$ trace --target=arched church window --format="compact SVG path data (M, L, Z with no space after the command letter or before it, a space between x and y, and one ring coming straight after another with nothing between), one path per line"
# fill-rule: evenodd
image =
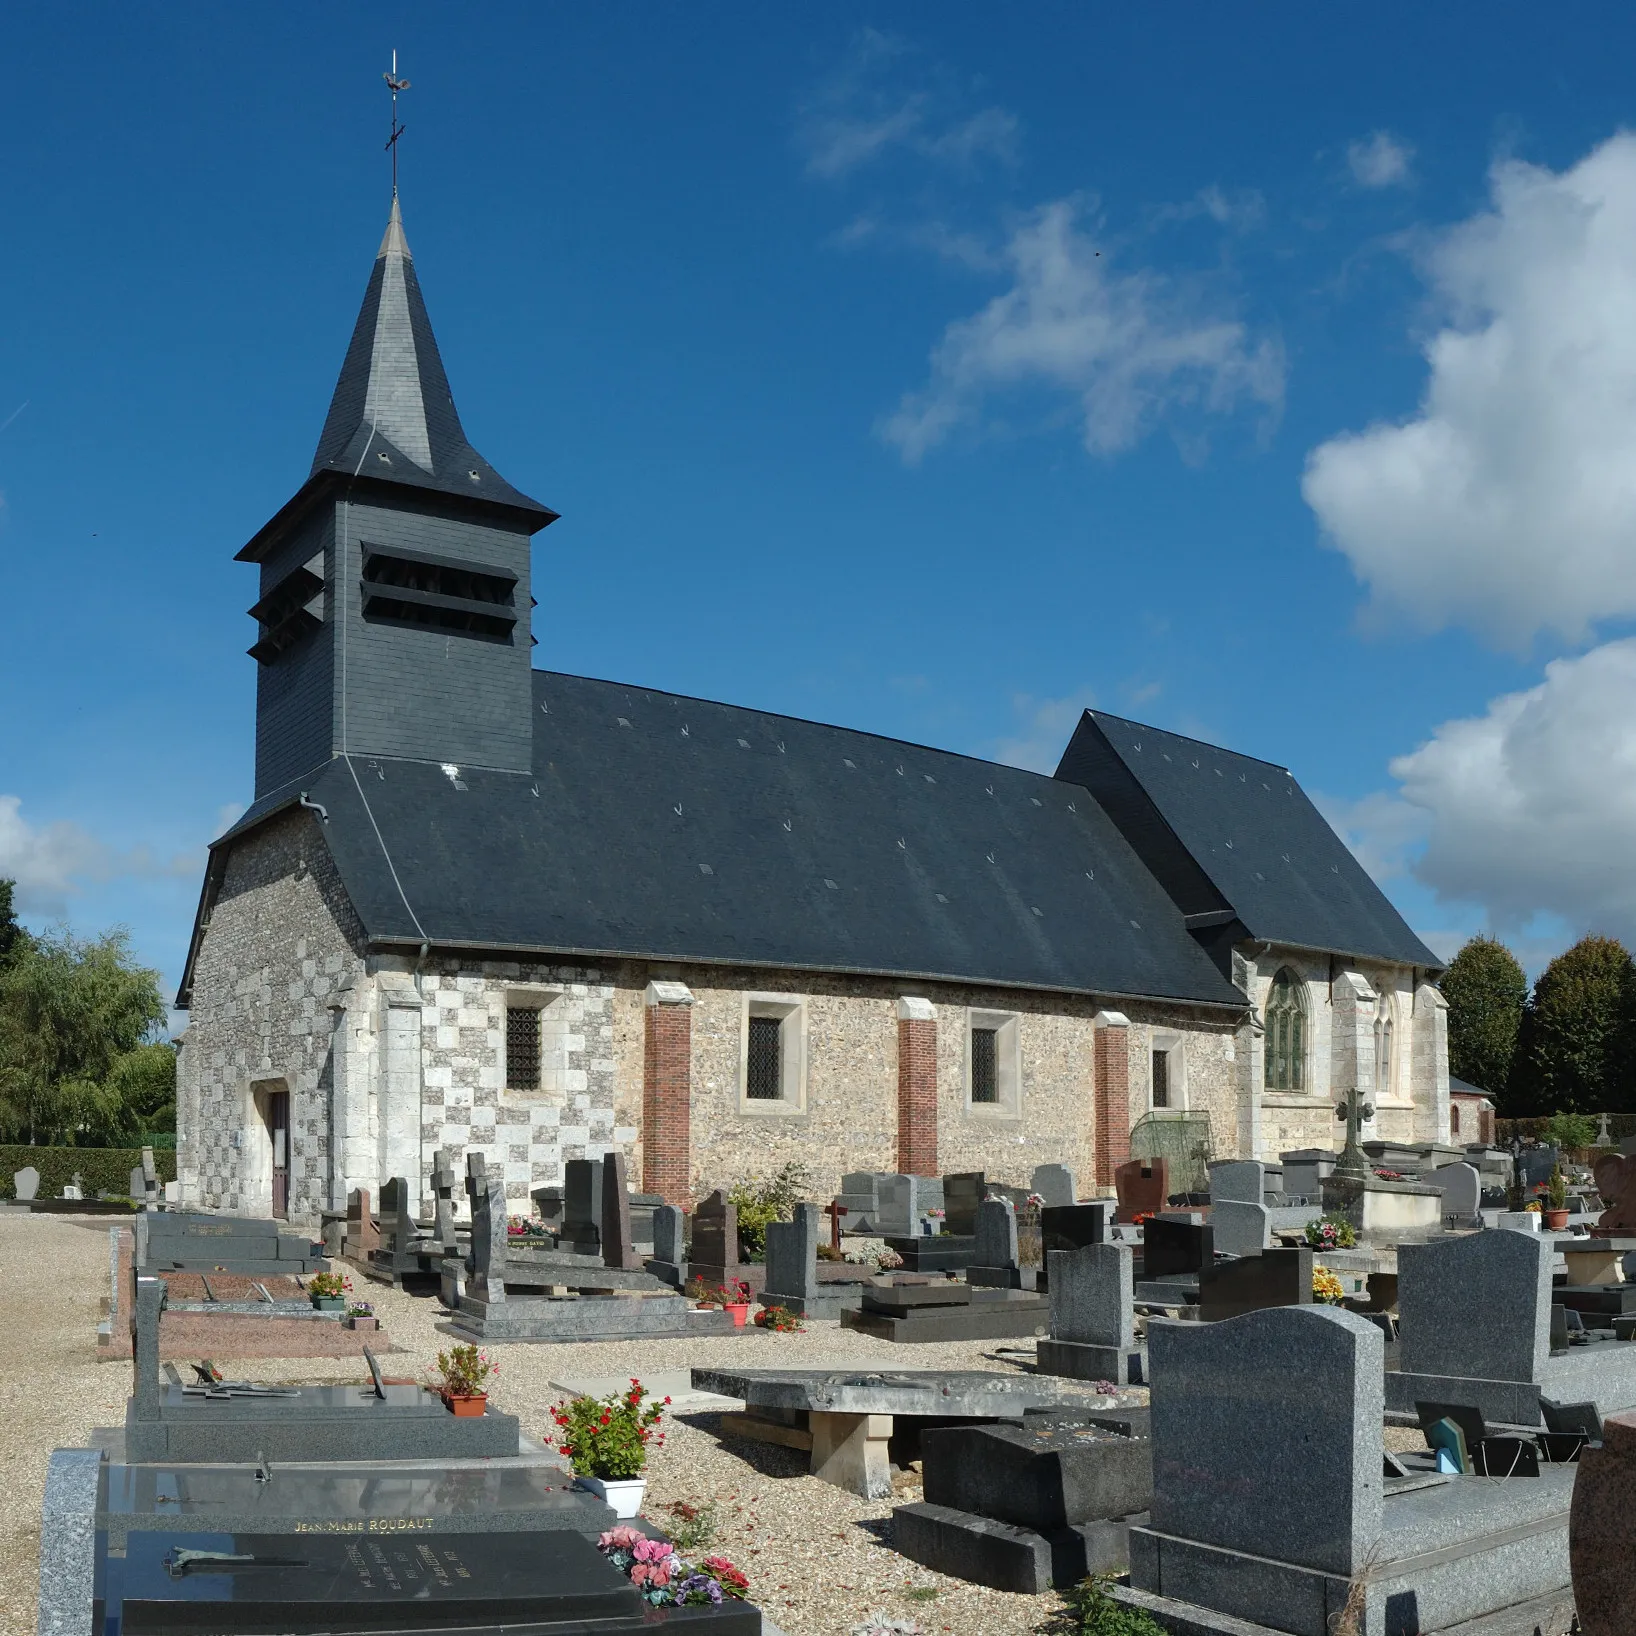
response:
M1460 1132L1460 1106L1456 1103L1451 1103L1450 1112L1451 1136L1459 1137Z
M1265 1009L1265 1089L1298 1092L1304 1089L1305 1011L1303 986L1288 968L1279 971L1273 981Z
M1377 1011L1374 1028L1375 1066L1375 1088L1377 1096L1390 1095L1392 1090L1392 1061L1393 1027L1390 996L1383 992L1377 999Z

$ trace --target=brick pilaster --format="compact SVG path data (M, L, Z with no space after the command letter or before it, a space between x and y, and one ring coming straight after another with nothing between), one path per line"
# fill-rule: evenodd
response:
M654 981L646 990L642 1171L644 1192L660 1195L668 1202L686 1209L692 1204L690 1135L691 1093L691 1009L694 997L683 983Z
M901 1174L933 1176L938 1174L937 1139L937 1025L935 1008L925 999L902 997L899 1002L898 1047L898 1107L897 1166Z
M1095 1135L1095 1181L1099 1188L1113 1189L1115 1168L1130 1159L1129 1020L1122 1013L1105 1011L1096 1014L1093 1055Z

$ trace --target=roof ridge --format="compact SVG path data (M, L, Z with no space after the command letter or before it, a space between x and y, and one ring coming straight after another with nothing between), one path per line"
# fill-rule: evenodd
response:
M1087 706L1086 712L1093 720L1113 722L1201 747L1218 753L1272 768L1294 779L1294 775L1287 766L1190 735L1123 717Z

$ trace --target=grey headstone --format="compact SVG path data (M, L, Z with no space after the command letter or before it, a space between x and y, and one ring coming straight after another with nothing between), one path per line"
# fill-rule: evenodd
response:
M677 1265L684 1261L684 1214L679 1207L667 1204L656 1207L653 1214L654 1234L653 1256L656 1260Z
M1554 1246L1537 1234L1503 1228L1402 1246L1398 1250L1399 1367L1403 1372L1517 1382L1539 1381L1548 1353Z
M556 1184L532 1189L531 1196L537 1213L542 1223L553 1232L560 1232L563 1225L563 1189Z
M153 1148L145 1145L141 1150L141 1168L143 1176L144 1195L151 1196L157 1193L159 1186Z
M66 1201L83 1201L83 1188L78 1182L71 1182L64 1185L61 1197Z
M451 1150L445 1147L437 1150L431 1176L434 1205L433 1238L445 1254L453 1254L458 1245L453 1198L458 1179ZM482 1155L468 1155L468 1177L471 1173L470 1162L473 1157L481 1159Z
M564 1217L563 1236L579 1253L596 1253L600 1245L600 1230L602 1203L602 1160L570 1159L564 1164Z
M1228 1202L1262 1205L1266 1186L1264 1168L1258 1160L1222 1160L1209 1164L1209 1186L1212 1205ZM1218 1249L1223 1248L1218 1230Z
M1135 1343L1133 1302L1134 1256L1130 1246L1103 1242L1073 1251L1052 1251L1048 1258L1051 1338L1108 1347L1132 1347Z
M1269 1212L1261 1202L1229 1201L1213 1203L1210 1216L1215 1252L1243 1256L1259 1255L1267 1248L1269 1241Z
M795 1208L793 1221L769 1224L766 1233L766 1290L769 1294L788 1295L810 1301L817 1296L816 1254L821 1226L821 1211L815 1203L800 1203Z
M1462 1161L1445 1165L1433 1171L1428 1179L1431 1185L1437 1186L1443 1193L1442 1212L1443 1217L1475 1218L1479 1210L1481 1189L1479 1171L1473 1166Z
M900 1237L911 1236L919 1232L919 1213L922 1207L920 1178L904 1174L885 1174L877 1177L877 1230L885 1237Z
M59 1449L52 1451L47 1473L41 1518L37 1636L92 1636L95 1588L97 1500L102 1457L99 1449Z
M879 1173L869 1172L855 1172L842 1175L840 1194L869 1201L878 1207L879 1201L878 1185Z
M1074 1170L1065 1164L1047 1163L1036 1167L1031 1177L1031 1191L1040 1196L1045 1207L1072 1206L1076 1201L1076 1182Z
M393 1177L384 1182L381 1189L381 1229L383 1236L383 1248L393 1255L402 1255L407 1253L416 1236L416 1228L408 1181L402 1177Z
M1337 1308L1305 1306L1270 1309L1211 1324L1151 1321L1149 1325L1154 1492L1149 1514L1154 1531L1349 1578L1364 1571L1381 1532L1383 1491L1384 1337L1374 1324Z
M470 1265L473 1295L493 1304L506 1300L505 1265L508 1251L506 1198L503 1181L497 1177L488 1177L475 1197L471 1236L472 1255Z
M166 1289L162 1279L140 1276L136 1280L133 1325L133 1415L137 1421L152 1422L160 1419L160 1315L166 1299Z
M128 1196L135 1200L145 1199L146 1193L144 1173L142 1168L139 1164L130 1171L128 1181Z
M612 1269L631 1270L640 1268L640 1259L636 1256L632 1233L630 1201L626 1183L625 1159L623 1153L613 1152L604 1158L600 1167L603 1192L600 1227L601 1246L604 1266Z
M1008 1200L986 1199L979 1204L976 1214L973 1265L985 1267L1014 1268L1018 1266L1018 1240L1014 1206Z
M1291 1151L1280 1154L1284 1175L1284 1191L1287 1197L1303 1197L1311 1201L1318 1201L1321 1197L1323 1179L1332 1173L1338 1155L1331 1150L1308 1149Z
M14 1197L20 1201L31 1201L36 1198L41 1175L36 1167L27 1166L14 1173Z
M987 1194L986 1175L982 1172L949 1174L943 1177L944 1208L946 1215L946 1231L957 1236L966 1236L975 1234L978 1207Z

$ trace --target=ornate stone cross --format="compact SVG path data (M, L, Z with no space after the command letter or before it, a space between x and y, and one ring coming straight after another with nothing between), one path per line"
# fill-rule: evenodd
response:
M1372 1166L1361 1148L1359 1138L1363 1123L1374 1117L1375 1108L1364 1100L1357 1087L1352 1086L1336 1109L1336 1119L1346 1121L1346 1135L1343 1149L1335 1165L1334 1174L1366 1181L1372 1174Z

